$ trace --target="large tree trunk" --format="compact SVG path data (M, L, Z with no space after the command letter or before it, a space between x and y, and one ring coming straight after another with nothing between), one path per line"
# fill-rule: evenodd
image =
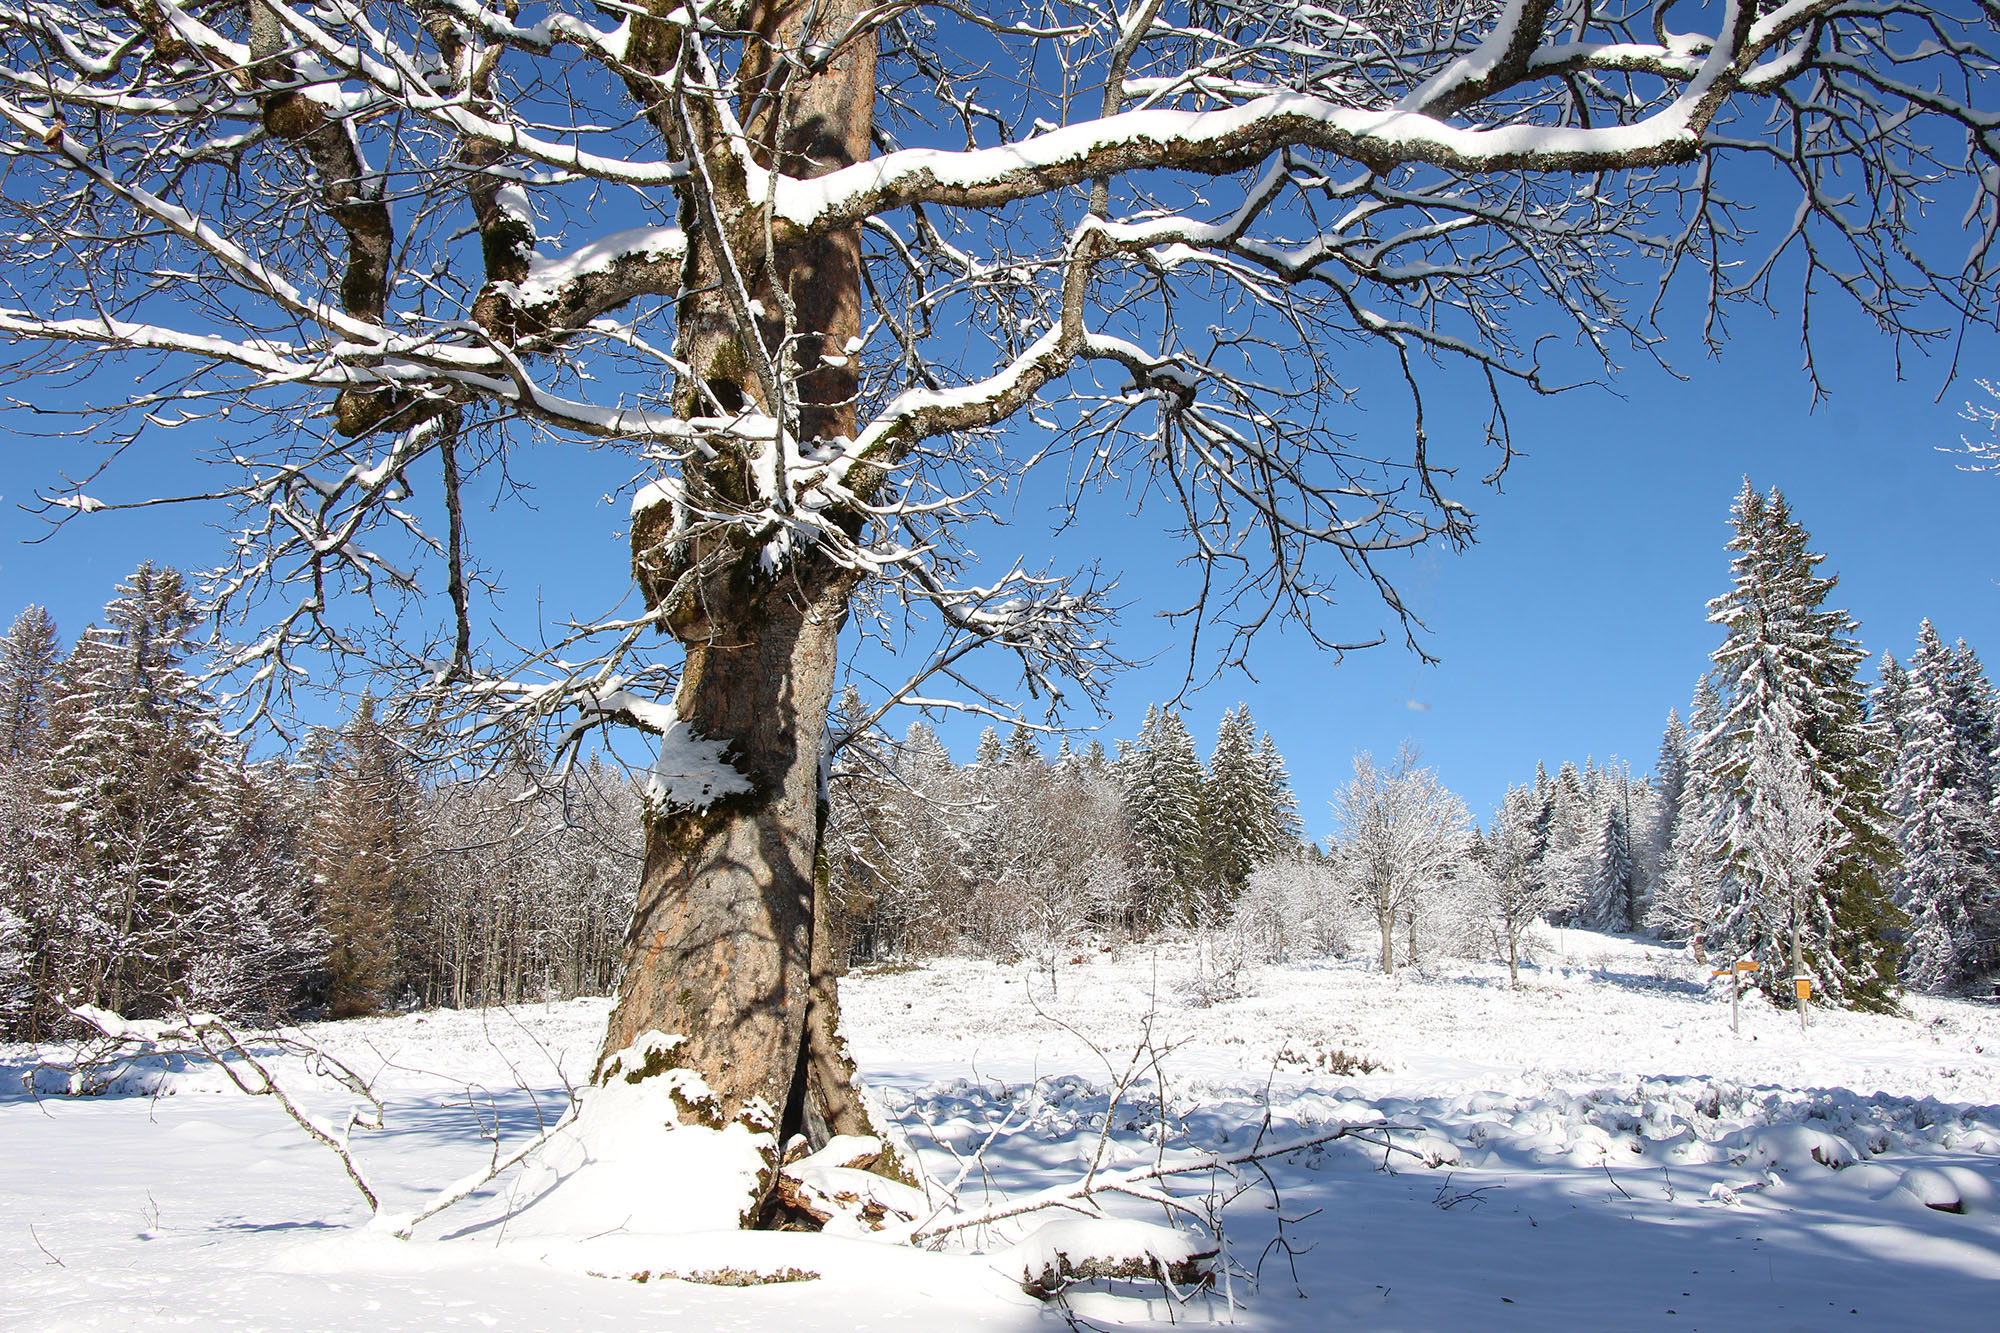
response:
M739 1124L769 1134L757 1201L742 1212L745 1223L797 1223L775 1202L776 1154L797 1134L817 1146L831 1135L871 1132L838 1031L837 966L815 885L823 809L823 751L840 635L859 577L802 541L772 560L749 525L690 538L664 506L634 516L634 563L649 605L688 650L675 712L696 738L726 746L721 755L750 785L699 808L669 805L649 812L645 872L626 951L624 976L600 1061L600 1079L634 1079L632 1050L651 1051L652 1033L678 1039L665 1059L644 1058L638 1074L697 1074L714 1100L683 1109L713 1129ZM682 215L690 241L676 348L688 367L677 392L677 411L690 418L741 405L784 417L769 388L784 379L794 397L793 428L803 441L852 435L857 381L845 344L861 332L860 238L854 231L768 250L759 205L720 167L707 200L693 200ZM763 158L803 177L837 169L868 155L875 93L873 45L852 47L809 74L751 45L746 68L763 70L763 93L738 109ZM787 504L787 496L758 493L759 468L739 453L722 452L712 463L684 468L682 482L703 514ZM744 24L778 48L796 45L805 23L839 32L857 2L753 4ZM746 329L738 274L762 314ZM893 1149L877 1169L899 1175ZM725 165L729 155L716 143L707 160ZM794 340L783 348L787 307Z
M835 677L837 638L845 620L852 578L784 574L751 592L741 639L691 646L675 706L696 737L729 742L725 757L752 785L748 793L725 796L704 808L667 808L651 814L641 892L627 942L626 971L604 1043L606 1057L652 1031L682 1036L677 1062L700 1072L719 1099L722 1119L734 1120L760 1098L774 1118L794 1109L793 1087L803 1054L815 950L815 861L818 849L821 749Z

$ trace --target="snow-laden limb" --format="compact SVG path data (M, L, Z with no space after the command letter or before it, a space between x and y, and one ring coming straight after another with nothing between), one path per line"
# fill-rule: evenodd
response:
M682 487L693 545L749 545L767 576L810 554L867 574L951 559L991 480L953 481L983 433L1031 413L1091 453L1077 485L1131 477L1183 508L1198 563L1219 579L1190 623L1227 622L1224 659L1270 620L1322 616L1332 598L1290 550L1324 548L1408 618L1370 555L1469 532L1469 516L1427 457L1411 351L1468 357L1495 376L1546 385L1521 296L1532 288L1606 361L1654 336L1609 275L1635 253L1681 268L1714 256L1711 300L1755 298L1763 278L1726 279L1719 255L1750 243L1717 176L1704 167L1681 196L1674 165L1774 155L1802 186L1795 225L1775 242L1896 326L1928 295L1977 313L1995 221L1995 112L1981 100L1994 61L1976 18L1905 0L1808 0L1703 13L1562 15L1546 0L1457 6L1423 39L1365 7L1254 0L1233 7L1231 36L1167 0L1051 22L950 7L844 4L811 31L748 38L696 5L657 18L557 3L527 20L482 0L372 9L349 0L259 5L264 27L174 0L127 13L53 2L0 7L0 152L38 180L52 206L4 241L17 281L0 328L24 344L151 350L170 379L207 366L210 404L331 397L338 430L395 434L458 411L473 434L524 419L556 433L647 445L673 481L711 465L748 478L748 492ZM380 656L297 590L354 572L347 594L367 598L381 575L400 597L457 548L389 489L360 484L349 516L415 547L407 560L288 504L281 525L247 521L244 565L219 582L230 608L275 587L290 611L245 632L233 664L271 692L297 678L289 648ZM967 140L898 144L846 165L770 159L755 99L762 41L776 42L817 79L843 51L879 46L890 79L920 46L936 95L974 117ZM1388 347L1409 378L1419 424L1414 454L1400 465L1347 448L1319 408L1340 396L1336 344ZM868 312L832 346L762 274L767 257L867 223ZM735 340L758 371L747 403L645 325L670 322L690 262L737 324L760 324L761 337ZM1907 214L1895 184L1868 198L1829 185L1851 165L1883 182L1963 180L1977 237L1957 270L1896 239ZM1177 316L1215 300L1290 340L1288 374L1273 375L1272 352L1200 346ZM336 486L348 460L230 449L231 467ZM260 177L241 195L222 164L259 140L313 178ZM132 398L152 430L216 420L165 391ZM1047 91L1005 83L1004 68L1078 41ZM99 262L75 268L65 238L122 230ZM677 195L649 218L612 202L633 186ZM819 400L853 405L854 429L827 433L810 420ZM681 378L671 404L626 372L637 364ZM394 234L380 200L391 162L408 215ZM974 336L961 357L922 334L963 320ZM254 516L266 500L253 485L206 492ZM953 34L995 47L990 70L959 60ZM484 272L448 239L467 223L479 235ZM247 198L272 225L240 233L230 219ZM1053 226L1010 208L1053 200ZM408 462L440 470L448 451L432 446ZM1265 537L1275 546L1267 569L1245 565ZM1085 217L1060 202L1088 187ZM121 228L89 220L109 204ZM1962 134L1964 163L1940 146Z
M1219 1252L1179 1229L1129 1219L1107 1218L1070 1218L1047 1223L992 1260L1033 1295L1053 1295L1078 1282L1098 1280L1159 1281L1172 1287L1190 1287L1208 1280L1207 1262Z
M438 1191L420 1208L397 1214L377 1214L370 1224L373 1229L386 1230L398 1240L409 1240L422 1223L465 1201L480 1189L523 1163L543 1148L552 1137L568 1128L575 1111L574 1103L557 1121L504 1157L499 1153L497 1142L491 1162Z
M1272 1145L1258 1144L1234 1154L1188 1149L1161 1154L1152 1165L1093 1171L1081 1180L1054 1186L1011 1200L975 1210L938 1209L930 1216L901 1230L910 1241L922 1241L1030 1214L1056 1209L1082 1212L1091 1217L1103 1216L1094 1196L1119 1194L1163 1207L1167 1212L1199 1219L1204 1213L1197 1203L1163 1192L1156 1183L1179 1176L1211 1173L1230 1174L1239 1168L1311 1150L1340 1140L1353 1139L1434 1165L1440 1160L1422 1146L1422 1128L1382 1121L1348 1124ZM1395 1132L1416 1133L1420 1147L1395 1140Z
M235 1087L249 1096L270 1096L309 1137L336 1155L346 1175L374 1214L380 1211L379 1197L348 1142L354 1128L380 1129L385 1108L367 1081L346 1065L301 1038L278 1034L259 1034L256 1044L275 1047L279 1054L303 1059L310 1074L330 1079L359 1100L339 1124L316 1115L278 1078L270 1061L256 1053L225 1021L213 1014L183 1013L159 1020L131 1020L102 1007L79 1002L69 1008L72 1016L101 1034L103 1046L81 1053L74 1067L84 1071L110 1061L126 1062L145 1057L176 1055L202 1060L220 1069Z
M834 1135L822 1148L781 1165L776 1195L786 1207L813 1220L823 1232L839 1235L868 1236L893 1223L908 1223L929 1211L925 1190L872 1171L886 1150L882 1139L872 1136Z

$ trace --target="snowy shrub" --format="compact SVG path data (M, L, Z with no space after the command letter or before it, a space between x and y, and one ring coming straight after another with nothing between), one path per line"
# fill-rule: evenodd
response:
M1197 927L1192 939L1192 972L1175 986L1175 991L1194 1007L1206 1008L1225 1001L1242 997L1247 991L1246 968L1250 962L1244 935L1232 926L1214 927Z

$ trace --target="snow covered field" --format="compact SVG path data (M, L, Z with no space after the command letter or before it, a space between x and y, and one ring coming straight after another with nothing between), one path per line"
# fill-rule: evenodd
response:
M1224 1198L1230 1297L1197 1297L1174 1317L1261 1329L1630 1326L1700 1329L1990 1327L2000 1275L2000 1008L1914 998L1907 1018L1820 1014L1804 1038L1791 1015L1749 1002L1734 1037L1726 1006L1674 950L1570 931L1512 992L1501 968L1459 967L1387 981L1353 962L1251 969L1244 997L1196 1008L1182 994L1193 965L1185 948L1081 954L1056 977L985 961L951 960L851 977L845 995L855 1054L939 1178L964 1174L967 1207L1075 1179L1096 1154L1113 1086L1138 1076L1109 1117L1111 1154L1126 1164L1187 1144L1236 1151L1352 1122L1392 1125L1228 1179L1180 1178L1175 1188L1201 1206ZM18 1327L429 1328L1004 1329L1062 1327L1062 1314L1024 1296L988 1259L817 1237L753 1237L760 1264L820 1273L819 1279L743 1288L589 1277L591 1251L509 1237L495 1196L443 1215L407 1244L365 1231L366 1211L334 1161L265 1099L245 1099L209 1069L132 1080L155 1090L66 1100L19 1091L36 1052L0 1046L0 1324ZM515 1143L558 1112L595 1052L605 1006L587 1001L502 1012L433 1013L321 1026L311 1036L380 1079L388 1127L356 1140L388 1209L406 1208L487 1159L486 1132ZM1073 1312L1091 1324L1166 1321L1165 1302L1123 1287L1073 1295ZM659 1266L687 1272L746 1252L736 1237L673 1241ZM335 1089L304 1084L319 1111L345 1110ZM980 1238L990 1254L1033 1227Z

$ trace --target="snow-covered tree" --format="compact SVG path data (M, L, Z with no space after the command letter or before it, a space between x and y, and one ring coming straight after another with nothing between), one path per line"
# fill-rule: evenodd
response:
M1597 830L1592 827L1591 803L1581 775L1573 762L1565 760L1543 790L1535 828L1534 873L1543 880L1546 893L1567 905L1561 914L1569 920L1587 897L1595 861Z
M176 936L177 917L200 886L203 752L216 738L215 722L185 666L196 614L190 591L179 572L147 562L140 565L105 608L105 626L88 628L76 641L56 681L49 708L50 788L62 812L66 911L73 914L72 954L58 966L73 969L65 981L92 1002L120 1011L157 1012L169 1002L186 960Z
M1256 957L1264 961L1285 961L1345 953L1349 949L1354 925L1361 923L1347 884L1333 862L1292 852L1268 861L1253 870L1234 906L1234 921Z
M1354 901L1379 933L1381 969L1387 975L1395 971L1394 930L1401 924L1413 930L1429 905L1444 891L1465 857L1472 824L1461 799L1444 787L1433 770L1420 766L1413 751L1405 749L1392 767L1384 770L1366 753L1356 756L1353 777L1332 802L1336 833L1336 861Z
M1877 681L1869 694L1869 720L1878 740L1879 753L1891 772L1898 763L1904 741L1909 700L1909 677L1907 671L1891 652L1885 651L1877 664Z
M1742 950L1742 956L1756 956L1766 970L1784 960L1783 979L1818 984L1811 957L1826 954L1826 942L1837 940L1842 926L1820 884L1822 872L1834 859L1849 836L1838 818L1835 799L1825 792L1792 731L1775 728L1755 732L1750 763L1745 775L1747 807L1732 826L1735 861L1732 867L1752 889L1729 899L1719 933L1730 941L1755 940L1763 947Z
M1992 729L1983 671L1969 649L1948 650L1927 618L1905 676L1886 675L1877 689L1878 708L1886 711L1885 687L1894 691L1894 722L1888 731L1898 742L1890 804L1898 819L1897 840L1902 860L1894 879L1897 902L1910 921L1902 964L1903 980L1910 988L1934 992L1958 987L1992 964L1992 931L2000 921L2000 849L1996 849L1992 796Z
M1532 927L1549 915L1569 905L1565 890L1537 872L1535 860L1539 806L1532 787L1510 787L1489 836L1483 839L1467 886L1470 904L1489 921L1508 962L1511 984L1518 986L1520 953Z
M1714 941L1725 955L1755 957L1764 965L1759 984L1785 995L1794 964L1803 966L1830 1003L1881 1008L1893 1003L1896 912L1883 883L1896 857L1857 670L1863 655L1849 614L1823 606L1837 580L1814 573L1821 561L1779 491L1760 496L1746 480L1732 511L1732 588L1709 604L1709 619L1724 628L1724 640L1712 655L1722 718L1699 744L1713 789L1714 828L1724 867ZM1763 786L1790 776L1792 764L1839 828L1808 892L1776 870L1768 848L1772 823ZM1795 892L1807 892L1802 905L1791 905ZM1797 960L1790 926L1800 933Z
M1634 923L1636 901L1634 868L1630 851L1624 803L1610 802L1605 804L1593 853L1591 874L1577 917L1580 923L1594 929L1618 931L1630 930Z
M983 769L995 770L1007 760L1006 747L995 727L989 726L982 730L973 760L974 764Z
M1256 758L1262 788L1259 809L1264 821L1261 833L1268 857L1293 852L1304 839L1304 829L1298 814L1298 803L1285 762L1269 732L1260 737Z
M272 1022L295 1016L321 982L328 942L316 919L306 865L307 792L280 761L251 764L237 744L219 740L203 750L200 784L201 845L195 883L179 913L175 933L186 959L173 999L195 1010Z
M4 640L0 640L0 763L11 763L38 746L46 727L49 702L48 696L62 655L56 625L43 607L30 605L17 616Z
M1637 849L1636 868L1646 906L1638 921L1642 925L1651 914L1651 904L1663 888L1675 838L1688 767L1688 737L1678 709L1670 709L1649 783L1648 817L1641 828L1631 829Z
M1259 740L1246 703L1223 715L1201 790L1202 843L1205 849L1204 914L1219 921L1256 866L1286 854L1299 840L1296 804L1282 758L1267 731Z
M1706 960L1707 938L1719 911L1723 865L1717 828L1721 815L1721 784L1714 767L1723 752L1721 726L1724 707L1711 673L1705 673L1698 682L1691 706L1683 788L1674 821L1674 832L1645 924L1663 938L1689 941L1698 963Z
M36 1039L54 1013L49 971L58 940L66 934L62 904L70 881L64 871L57 808L49 793L50 757L46 734L50 697L62 655L55 625L42 608L30 606L17 617L0 648L0 1037Z
M226 473L198 490L239 506L243 530L218 581L253 707L289 689L315 651L452 713L498 714L504 734L558 713L565 738L611 720L655 730L695 779L653 808L633 956L604 1053L668 1032L728 1124L791 1116L740 1154L753 1205L674 1206L690 1226L764 1217L773 1157L798 1127L866 1128L828 1017L833 980L813 970L821 752L850 608L900 602L936 644L884 706L935 680L969 685L965 651L993 644L1026 678L995 705L1102 689L1102 586L1011 566L973 570L968 530L1019 475L1045 459L1070 459L1078 508L1103 491L1161 502L1197 567L1190 633L1233 664L1260 626L1291 621L1333 648L1375 640L1373 613L1350 625L1321 565L1348 569L1406 624L1380 553L1469 537L1469 511L1420 410L1402 450L1357 446L1345 399L1354 385L1391 380L1420 405L1431 358L1458 360L1491 386L1552 384L1544 349L1572 339L1601 362L1658 334L1626 284L1650 269L1691 276L1703 304L1769 299L1773 271L1848 292L1892 328L1925 327L1924 302L1987 309L1996 203L1985 12L1917 1L1801 0L1774 8L1453 3L1418 16L1358 0L1148 0L1092 6L704 0L640 7L558 3L530 20L509 3L50 1L0 10L0 129L12 184L0 249L13 283L0 328L66 409L77 367L102 356L92 433L114 454L178 437ZM526 466L526 443L627 452L639 610L578 622L528 663L483 654L483 574L466 501ZM1771 177L1801 202L1763 237L1736 205ZM1971 220L1946 263L1909 233L1928 211ZM93 516L124 502L62 486L50 502ZM358 603L429 587L439 594L393 615Z
M1202 809L1203 767L1178 711L1149 706L1138 735L1119 757L1118 770L1132 827L1132 838L1142 867L1141 910L1151 921L1190 924L1199 919L1203 904L1200 892L1206 855Z

